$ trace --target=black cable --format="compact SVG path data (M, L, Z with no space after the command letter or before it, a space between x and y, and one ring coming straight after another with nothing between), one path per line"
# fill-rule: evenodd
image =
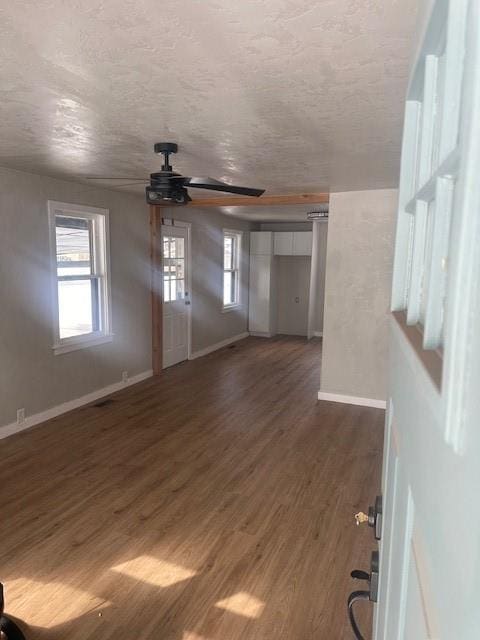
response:
M355 591L351 593L347 601L348 613L349 618L356 640L365 640L360 631L354 616L353 605L356 601L361 600L370 600L370 591L359 590L361 591Z

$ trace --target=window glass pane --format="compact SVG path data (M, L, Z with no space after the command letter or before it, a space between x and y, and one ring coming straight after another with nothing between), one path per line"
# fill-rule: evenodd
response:
M226 236L224 239L224 269L229 269L229 270L233 269L234 259L234 238Z
M93 273L92 236L92 225L91 221L81 218L74 218L62 216L56 216L55 221L56 243L57 271L58 276L83 275L89 275Z
M234 281L233 276L233 272L225 271L224 274L224 294L223 301L224 305L233 304L234 302L233 285Z
M165 237L163 239L163 257L166 258L170 257L170 245L169 238Z
M60 339L86 334L99 330L99 291L97 279L87 280L72 280L58 281L59 332Z
M438 167L439 161L443 159L439 158L441 141L442 117L443 105L445 100L444 93L446 62L446 53L444 49L443 54L438 58L437 75L435 95L435 102L434 125L432 151L432 171Z
M420 323L424 326L426 314L426 307L428 298L428 294L431 266L433 239L435 204L435 199L429 203L427 214L426 228L424 250L423 268L421 276L421 288L420 311Z

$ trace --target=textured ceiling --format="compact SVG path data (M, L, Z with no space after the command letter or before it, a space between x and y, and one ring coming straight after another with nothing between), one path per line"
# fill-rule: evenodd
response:
M0 104L0 165L71 179L89 175L142 176L160 168L160 159L151 151L154 141L173 140L181 145L174 168L187 175L206 175L250 186L264 187L270 193L330 190L334 191L397 186L403 105L417 2L413 0L161 0L110 0L95 2L80 0L17 0L3 3L0 12L0 82L2 97ZM209 192L192 191L199 198Z
M223 214L253 221L276 222L289 222L294 221L307 222L307 213L315 210L324 211L328 211L328 204L322 204L316 205L312 204L302 204L298 205L285 205L263 206L252 206L244 207L240 206L230 207L225 206L218 208Z

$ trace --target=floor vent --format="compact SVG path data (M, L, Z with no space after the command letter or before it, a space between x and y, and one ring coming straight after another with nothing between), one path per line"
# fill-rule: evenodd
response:
M95 403L93 406L97 408L102 408L111 404L113 404L114 400L112 399L103 399L105 400L101 400Z

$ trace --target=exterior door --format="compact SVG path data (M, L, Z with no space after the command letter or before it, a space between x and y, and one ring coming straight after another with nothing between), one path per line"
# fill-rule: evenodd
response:
M187 288L189 263L188 248L188 229L184 227L179 227L167 225L162 225L162 262L163 284L163 368L171 366L187 359L189 354L189 324L190 302L190 292Z
M429 23L410 81L406 103L392 304L390 395L387 412L383 478L383 529L380 544L380 585L373 632L375 640L472 640L480 638L480 361L480 2L476 0L439 0L434 3Z

